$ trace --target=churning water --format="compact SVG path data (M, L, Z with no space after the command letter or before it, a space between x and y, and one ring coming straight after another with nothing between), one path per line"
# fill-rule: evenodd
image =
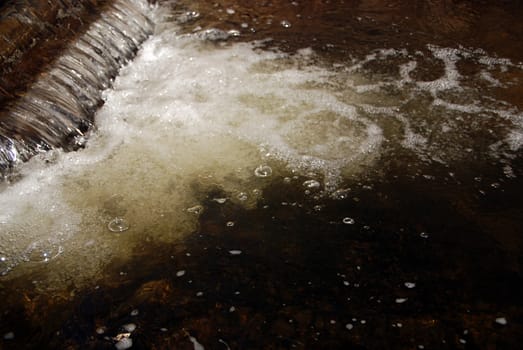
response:
M363 55L346 55L341 59L309 47L285 51L267 40L237 40L247 32L256 32L256 23L243 22L232 30L205 22L205 14L170 3L146 10L156 24L156 30L102 96L105 103L95 116L95 126L84 149L67 153L57 149L37 155L19 168L19 180L6 186L0 194L0 268L3 295L17 305L11 290L28 291L31 306L48 299L89 300L99 301L101 313L73 317L82 326L60 325L59 341L93 347L134 339L145 348L152 343L165 348L186 342L195 346L261 348L270 343L276 348L342 347L342 343L378 347L377 338L395 340L395 346L456 343L465 345L508 314L522 315L520 306L507 307L495 298L487 298L485 309L466 317L463 308L475 309L456 288L455 282L468 273L489 244L496 245L493 261L503 256L511 265L499 269L509 276L501 294L521 283L521 237L500 230L512 231L519 223L510 213L522 210L519 204L504 204L499 225L487 203L515 202L513 195L522 174L523 118L520 101L509 94L521 84L523 64L473 47L448 47L430 43L417 47L371 48ZM137 309L133 316L143 333L117 331L132 309L140 306L151 313L140 321ZM120 283L135 292L115 310L98 291L127 294L115 286ZM475 276L464 283L464 294L482 288ZM170 317L146 303L155 301L179 316ZM281 30L292 29L293 21L284 19L273 24ZM238 9L217 7L212 10L233 17ZM184 286L173 286L189 274ZM479 263L479 271L495 271ZM2 322L2 330L17 333ZM442 301L450 306L427 306ZM192 254L199 256L197 262L189 262ZM148 327L146 318L159 322ZM466 272L449 272L457 266ZM233 322L225 318L238 313Z

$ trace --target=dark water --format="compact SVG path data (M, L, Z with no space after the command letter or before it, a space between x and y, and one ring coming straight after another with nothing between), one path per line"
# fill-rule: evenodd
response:
M344 179L341 188L351 188L336 199L305 194L301 185L307 178L288 173L276 173L254 208L246 208L229 201L221 205L212 200L222 195L220 188L194 188L207 210L199 217L199 229L178 243L137 246L129 259L112 261L101 277L91 282L93 287L79 290L65 288L63 294L40 293L27 276L0 284L1 305L0 334L14 333L14 339L0 339L0 348L113 349L124 324L137 325L131 333L134 349L198 349L199 344L207 349L455 349L518 349L523 339L523 213L522 194L523 158L519 149L506 157L492 158L486 154L490 135L486 126L474 129L471 154L447 164L414 157L392 141L370 170ZM287 51L310 46L329 62L343 62L349 57L363 57L374 49L393 48L427 51L427 44L449 47L483 48L489 55L510 58L514 63L523 60L523 9L520 2L450 1L401 2L397 1L248 1L180 2L174 5L175 14L198 10L200 18L183 24L187 33L199 26L204 28L238 29L242 34L237 40L274 39L266 44ZM520 111L523 106L521 72L508 70L516 83L493 93ZM417 66L417 79L429 81L441 75L444 69L437 60ZM386 61L372 61L366 69L377 75L391 74L394 66ZM461 73L473 75L479 68L475 62L462 60L459 67ZM45 269L37 269L34 274L46 274ZM444 145L443 140L433 139L434 144Z

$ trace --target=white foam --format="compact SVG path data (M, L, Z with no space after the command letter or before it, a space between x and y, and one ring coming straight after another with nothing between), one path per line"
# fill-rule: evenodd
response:
M148 241L172 242L195 230L198 217L188 208L202 207L197 193L217 185L224 190L230 200L246 206L255 204L259 191L269 180L256 177L254 171L261 164L281 164L303 174L313 173L326 190L334 190L343 173L359 171L362 164L370 164L378 153L382 137L380 127L358 113L352 105L341 101L321 84L329 81L335 73L312 64L312 50L302 50L294 57L277 52L261 50L256 43L224 46L210 44L199 35L177 35L175 28L164 24L156 35L146 42L133 63L123 69L112 89L104 92L105 104L96 117L97 128L84 150L66 154L59 152L50 164L36 158L24 167L25 178L1 193L0 221L3 233L0 242L3 269L9 273L5 278L20 275L34 267L26 263L27 248L44 241L58 246L59 256L47 263L47 274L40 282L49 289L60 288L63 278L78 286L96 278L112 258L130 259L136 246ZM116 217L126 221L126 230L111 232L106 226Z
M417 82L418 87L423 90L429 91L435 98L438 92L453 89L461 90L460 81L461 76L457 70L456 63L459 59L459 50L451 48L443 48L432 45L428 45L428 48L434 57L440 59L444 64L444 76L432 81L425 81Z
M516 151L520 150L523 146L523 130L512 130L508 135L506 139L509 146L512 151Z
M486 81L492 86L496 87L500 87L504 85L497 79L492 76L490 72L486 71L482 71L480 74L481 78Z

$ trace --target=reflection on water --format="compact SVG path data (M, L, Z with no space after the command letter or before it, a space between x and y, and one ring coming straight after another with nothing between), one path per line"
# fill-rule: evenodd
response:
M24 177L1 192L0 290L3 300L0 327L3 348L102 348L233 348L515 348L523 339L521 201L523 123L521 85L523 70L517 6L427 1L411 7L400 1L190 2L164 2L153 14L157 22L156 33L143 45L135 61L123 69L112 90L104 92L105 105L96 116L97 128L84 150L32 159L22 170Z
M180 8L201 13L199 17L205 20L204 24L197 21L189 22L188 30L193 30L199 26L239 30L243 36L259 39L270 37L279 41L281 46L291 48L311 46L319 51L324 51L331 55L364 54L370 49L389 47L409 47L418 48L430 43L437 43L443 46L454 46L458 45L480 47L490 52L521 61L522 44L519 36L523 28L520 20L521 14L521 6L517 1L505 2L485 1L480 4L474 1L457 1L449 0L408 2L392 0L326 0L292 1L267 0L259 2L248 1L221 0L210 2L176 1Z

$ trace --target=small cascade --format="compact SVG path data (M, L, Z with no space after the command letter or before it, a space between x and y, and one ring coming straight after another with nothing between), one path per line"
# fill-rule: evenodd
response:
M69 44L60 56L43 72L22 96L6 105L0 112L0 175L3 180L9 180L17 166L40 152L60 147L66 151L78 149L84 145L87 135L93 126L93 114L102 103L101 91L109 87L119 68L133 58L141 43L152 33L154 25L149 16L150 7L146 0L116 0L107 4L97 20L93 22L85 32Z

